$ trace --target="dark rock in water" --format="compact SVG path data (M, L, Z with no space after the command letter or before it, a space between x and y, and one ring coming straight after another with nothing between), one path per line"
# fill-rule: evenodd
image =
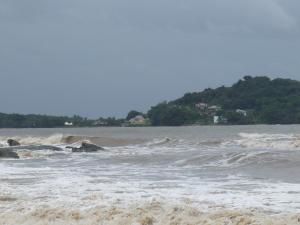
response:
M57 146L45 145L29 145L27 146L15 146L6 148L2 148L2 149L13 150L25 150L36 151L43 150L58 151L62 151L62 148L56 147Z
M90 144L90 143L83 142L81 146L81 147L78 148L74 147L68 147L66 148L71 148L72 150L72 152L96 152L102 150L103 150L105 149L101 147L94 144Z
M15 152L11 150L6 148L2 148L2 150L0 147L0 158L17 158L15 159L19 158L18 154Z
M27 146L15 146L3 148L0 148L0 158L19 158L18 154L16 152L20 150L38 151L42 150L59 151L64 151L60 148L55 146L45 145L31 145Z
M29 146L29 148L27 149L32 150L44 150L59 151L63 151L62 148L54 146L48 145L41 145L39 146Z
M90 144L90 143L83 142L81 148L87 149L88 151L88 149L91 150L103 150L105 149L101 147L94 144Z
M20 143L17 141L13 139L8 139L7 142L9 146L20 146Z

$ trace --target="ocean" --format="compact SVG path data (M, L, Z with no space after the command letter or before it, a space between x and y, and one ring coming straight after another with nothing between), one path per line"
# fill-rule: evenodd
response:
M11 138L20 142L23 147L16 150L21 159L0 159L0 225L52 225L71 224L90 225L94 224L109 225L121 224L126 225L194 225L198 224L221 225L271 224L282 225L300 224L300 125L258 125L254 126L202 126L180 127L113 128L28 129L0 129L0 147L7 147L7 139ZM67 146L79 146L84 141L96 144L106 149L95 153L73 153ZM55 151L43 149L35 150L26 149L26 146L48 145L58 147L63 151Z

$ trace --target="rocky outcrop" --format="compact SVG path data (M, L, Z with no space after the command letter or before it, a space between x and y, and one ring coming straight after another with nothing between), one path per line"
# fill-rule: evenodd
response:
M24 146L23 148L27 150L33 150L31 151L38 150L43 150L58 151L63 151L62 148L54 146L48 145L39 145L33 146L33 145L31 146Z
M18 146L3 148L1 149L5 149L13 151L18 150L23 150L36 151L43 150L58 151L62 151L62 148L60 148L55 146L47 145L29 145L25 146Z
M15 159L19 158L18 154L10 149L4 148L0 148L0 158L17 158Z
M87 142L83 142L81 146L79 148L73 147L67 147L72 149L72 152L95 152L103 150L102 151L105 149L101 147L94 144L88 143Z
M19 158L19 155L16 153L19 151L25 150L32 151L41 151L45 150L56 151L62 151L62 149L58 147L49 145L31 145L27 146L18 146L6 147L0 148L0 158Z
M9 146L20 146L20 143L17 141L13 139L8 139L7 142Z

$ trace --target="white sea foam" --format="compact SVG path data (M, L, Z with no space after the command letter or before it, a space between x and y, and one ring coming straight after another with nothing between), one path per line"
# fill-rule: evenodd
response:
M300 163L300 152L292 143L297 142L297 134L271 134L263 133L240 133L227 137L226 133L218 139L213 136L206 139L181 137L177 133L175 137L166 138L165 134L149 139L145 142L136 144L125 140L126 145L107 147L107 151L95 153L73 153L64 147L62 152L44 151L31 152L27 150L18 151L22 159L0 161L0 224L10 225L14 224L86 224L140 224L144 225L159 224L163 225L184 224L233 224L237 225L260 224L299 224L297 213L300 209L300 181L297 177ZM63 147L70 144L64 142L63 134L49 137L32 137L25 143L48 144ZM71 145L79 145L82 140L100 141L105 139L95 137L79 136L71 136ZM113 137L110 141L120 139Z
M200 196L196 198L189 198L183 195L181 200L176 200L179 196L180 192L173 193L174 189L170 189L160 193L161 197L150 193L148 200L136 190L130 196L121 194L122 190L126 190L126 186L119 184L119 188L112 187L119 192L113 194L108 192L109 189L99 188L101 191L91 190L88 192L83 192L81 184L74 187L71 193L69 184L70 180L62 179L55 180L62 190L52 190L53 186L49 187L48 197L39 196L41 187L39 184L36 190L34 201L30 201L31 197L19 195L16 199L7 193L7 197L0 199L1 208L5 210L0 210L0 223L9 224L100 224L147 224L226 224L234 224L238 225L245 224L283 224L283 222L290 224L298 224L298 216L293 210L295 200L292 196L289 198L278 190L274 190L272 184L267 190L277 196L277 198L271 199L266 196L253 193L248 196L243 193L235 194L229 186L223 190L215 190L212 185L210 191L205 194L205 188L199 187ZM284 209L285 213L275 215L263 209L271 205L275 209L279 208L276 204L282 200L289 201L291 212L285 212L290 209ZM232 200L240 203L233 208L228 208L228 206L233 204ZM258 204L259 208L254 208L255 204ZM259 192L263 193L265 190L260 189Z
M293 150L300 149L300 138L298 135L290 134L277 134L257 133L239 133L239 138L237 139L224 141L221 146L230 146L228 147L236 146L240 146L246 148L264 148Z
M92 225L96 224L115 225L123 224L126 225L154 225L152 224L163 225L188 224L211 225L219 224L242 225L256 224L263 225L281 225L285 224L294 225L299 225L299 215L295 214L277 215L272 216L261 212L242 210L216 210L212 212L204 212L197 208L192 207L186 204L173 205L169 203L164 203L153 201L149 203L143 203L136 205L130 205L124 208L113 205L109 207L104 207L100 205L94 206L88 209L80 209L73 207L59 207L41 206L37 209L21 209L14 211L8 211L4 213L0 213L0 222L7 225L13 225L17 224L28 225L63 225L67 224L76 225Z
M164 201L169 199L175 202L179 202L189 198L194 207L199 206L221 207L238 208L251 208L271 210L275 212L293 212L296 208L300 208L300 199L294 196L300 196L299 184L279 183L271 183L266 181L252 180L246 177L241 176L237 176L214 178L200 178L187 174L193 172L175 168L152 167L150 172L148 167L144 168L140 167L124 165L96 165L97 161L93 162L91 157L85 158L81 155L75 155L71 161L57 161L54 165L52 161L48 163L43 167L24 167L26 161L17 167L11 167L7 165L2 165L0 172L1 182L0 189L0 193L8 193L10 197L19 199L20 203L28 204L28 201L34 200L36 204L47 204L59 206L60 202L64 205L68 204L83 207L89 207L93 202L82 202L81 199L86 198L91 195L97 195L101 196L100 203L108 205L117 202L121 205L126 205L130 202L134 202L149 201L154 198ZM16 206L9 206L9 210ZM93 165L91 168L89 164Z
M29 136L31 135L25 136L1 136L0 139L0 143L2 146L6 146L8 145L7 142L8 139L12 139L16 140L22 144L23 145L52 145L59 144L61 143L63 138L63 134L53 134L55 135L45 136Z

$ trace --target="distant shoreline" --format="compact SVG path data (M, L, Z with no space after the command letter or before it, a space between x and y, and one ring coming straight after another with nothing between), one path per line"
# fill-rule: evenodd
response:
M214 89L208 88L200 92L187 93L182 97L173 101L166 101L153 106L145 113L134 110L130 111L125 118L118 118L112 117L93 119L82 117L77 115L71 116L56 116L29 114L30 115L0 113L0 128L50 128L81 127L136 127L169 126L175 127L184 126L209 126L232 125L257 125L261 124L276 125L300 124L300 82L295 80L278 78L273 80L265 76L257 77L246 76L229 87L222 86Z
M106 128L178 128L197 127L233 127L252 126L296 126L300 125L300 124L216 124L218 125L213 124L211 125L192 125L172 126L101 126L95 127L95 126L71 127L24 127L20 128L8 127L1 127L0 130L9 129L56 129L84 129L91 128L89 129Z

